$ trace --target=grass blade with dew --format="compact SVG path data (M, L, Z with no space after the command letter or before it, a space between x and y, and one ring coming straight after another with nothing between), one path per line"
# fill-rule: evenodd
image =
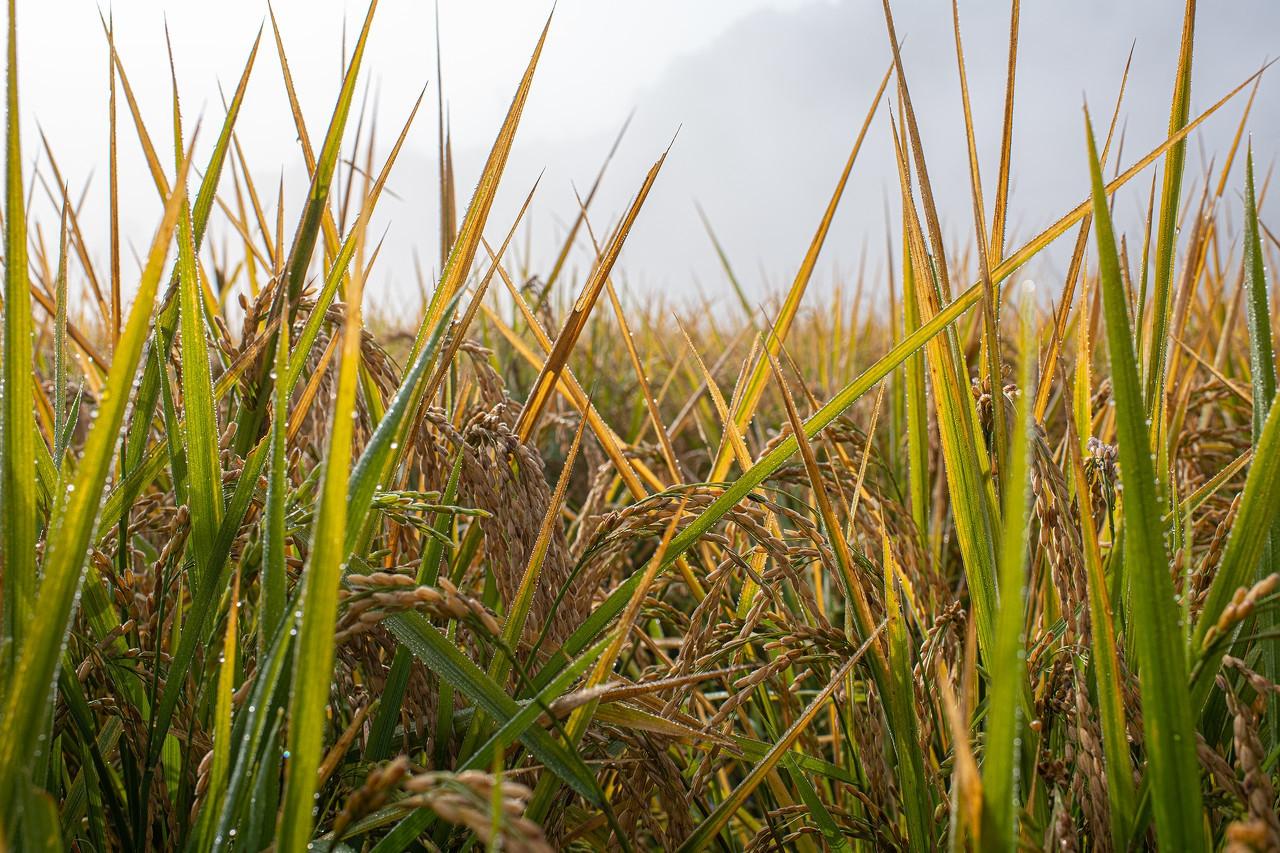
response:
M995 628L995 644L989 661L990 682L983 767L983 795L982 842L984 849L1013 851L1018 848L1018 813L1023 793L1018 787L1023 721L1020 717L1022 698L1028 687L1025 657L1025 615L1029 584L1028 562L1030 530L1030 435L1035 428L1030 405L1036 354L1034 315L1034 286L1026 282L1018 304L1021 329L1018 388L1022 390L1016 400L1006 473L998 583L999 597Z
M15 656L32 615L36 592L36 545L38 537L36 455L37 432L35 419L34 334L28 276L28 241L22 169L18 91L16 2L8 3L7 104L4 245L3 370L0 379L3 409L0 413L0 501L5 509L0 524L0 542L4 568L3 601L0 643L6 650L0 673L11 673Z
M151 320L151 314L169 245L185 198L180 183L168 201L139 282L130 315L113 358L96 416L81 451L75 477L59 500L42 567L43 578L33 607L42 617L33 621L20 647L3 706L5 725L0 733L0 768L30 767L25 759L43 724L50 689L83 576L87 547L98 515L103 487L109 472L134 377ZM15 793L13 786L23 773L0 773L0 814L11 817ZM178 172L184 178L190 162L189 154Z
M288 760L277 850L300 853L310 847L314 821L314 801L325 726L325 712L332 683L334 651L334 633L338 608L338 588L346 557L347 497L352 451L356 395L363 329L361 308L363 277L356 277L349 292L342 334L341 358L329 438L309 560L301 581L303 588L298 610L301 614L289 709Z
M232 757L232 704L236 686L240 580L237 573L231 591L217 679L214 707L212 761L205 795L210 802L220 802L224 796ZM214 843L213 830L217 814L213 808L201 809L195 832L196 849L203 851L211 850Z
M1091 125L1085 116L1094 203L1093 213L1108 346L1116 402L1115 411L1124 496L1124 571L1129 575L1131 618L1139 670L1148 763L1158 836L1162 845L1187 850L1204 849L1203 815L1191 704L1186 688L1187 670L1184 638L1178 624L1178 608L1169 571L1145 411L1114 234Z
M183 407L184 411L181 434L189 487L187 496L192 518L192 543L198 570L192 578L193 589L198 591L201 584L211 582L216 567L207 565L220 524L224 507L221 464L219 458L219 434L206 329L209 325L201 285L198 278L191 211L184 205L178 223L179 335ZM176 79L173 94L175 146L181 155L181 131Z
M1155 259L1155 275L1152 302L1151 338L1145 376L1148 417L1156 419L1156 407L1162 405L1171 291L1173 283L1175 253L1177 248L1177 224L1184 168L1186 143L1180 140L1167 154L1160 198ZM1196 0L1186 0L1178 61L1174 83L1168 130L1170 136L1186 125L1189 113L1196 6Z
M266 644L284 622L287 593L286 514L289 486L286 450L286 434L288 427L288 395L292 390L292 383L278 382L274 392L269 440L268 479L263 530L263 554L259 583L259 652L264 654ZM290 324L280 324L274 371L278 378L287 370L290 351Z
M538 39L485 164L437 286L424 312L424 316L407 359L411 363L426 341L446 306L452 302L464 284L476 255L496 195L497 189L514 144L515 137L552 20L549 16Z
M296 636L296 630L287 619L273 631L253 675L253 682L244 711L237 715L233 724L233 737L237 742L235 761L230 771L213 842L213 849L222 850L234 843L233 829L252 789L260 783L264 775L273 777L267 781L274 791L278 786L278 773L269 758L279 759L279 754L268 756L267 750L271 746L272 731L285 716L285 709L275 702L282 679L287 678L287 666ZM298 584L288 604L296 608L303 590Z
M1244 298L1250 345L1250 369L1252 392L1252 445L1256 454L1268 413L1273 405L1276 392L1276 369L1273 351L1269 293L1259 228L1259 217L1255 187L1253 150L1250 143L1246 160L1244 228L1245 232L1244 260L1246 293ZM1261 674L1274 683L1280 676L1280 637L1273 636L1262 640L1263 650ZM1255 576L1260 579L1276 568L1276 550L1280 542L1280 530L1273 522L1270 538ZM1270 700L1271 745L1274 750L1280 743L1280 696L1273 694ZM1273 631L1280 623L1273 610L1264 616L1264 628Z
M920 711L913 699L913 665L908 627L901 602L901 569L887 534L882 532L882 550L883 592L887 617L885 629L888 649L889 687L895 698L887 704L895 716L888 721L892 743L892 754L899 767L897 772L904 788L904 808L909 840L913 849L928 849L934 846L931 794L925 775L924 756L919 746Z

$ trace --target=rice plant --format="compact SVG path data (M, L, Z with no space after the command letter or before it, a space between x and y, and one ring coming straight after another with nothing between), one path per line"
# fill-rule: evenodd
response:
M952 6L975 228L965 249L945 241L890 5L884 4L889 67L789 288L762 313L753 309L706 217L710 239L741 299L672 319L666 304L621 294L613 281L621 252L664 168L662 151L609 231L586 195L551 269L521 269L507 256L529 201L509 223L491 215L548 33L538 35L472 195L460 195L447 136L439 137L442 257L412 323L366 311L363 294L380 249L369 224L420 107L411 103L389 150L356 106L367 39L379 19L371 2L321 136L299 110L282 35L270 17L218 119L186 124L176 81L169 126L145 122L108 22L111 245L100 268L48 142L34 173L23 170L16 0L9 0L0 476L0 850L491 850L1280 849L1276 787L1280 760L1280 425L1272 335L1275 236L1259 213L1268 186L1244 138L1262 70L1191 112L1196 2L1187 0L1166 139L1118 163L1123 95L1080 116L1081 203L1021 244L1008 227L1020 4L1012 4L1005 113L999 129L973 127L957 5ZM894 274L805 298L860 149L892 144L901 199ZM249 82L276 63L311 181L296 222L253 176L235 129ZM119 207L154 188L117 186L117 145L140 147L164 211L135 273L121 260ZM1238 115L1238 132L1211 172L1193 174L1184 150L1199 125L1218 112ZM1138 233L1117 233L1111 196L1150 181L1149 215ZM1070 252L1063 280L1024 286L1020 271L1054 244ZM1000 132L999 173L983 187L975 138ZM40 228L27 206L36 185L59 215ZM584 278L566 272L572 251L595 258ZM889 139L866 134L878 113L890 114Z

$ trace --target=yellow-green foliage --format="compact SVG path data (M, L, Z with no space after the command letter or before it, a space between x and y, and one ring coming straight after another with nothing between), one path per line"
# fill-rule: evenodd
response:
M664 170L660 152L611 232L586 198L551 269L522 287L506 264L518 225L491 215L548 34L539 35L471 199L457 199L448 136L440 135L441 270L411 323L365 310L363 292L380 248L368 226L417 112L415 103L385 160L353 101L377 4L370 4L318 148L298 111L280 32L270 33L311 180L297 223L269 219L234 130L259 53L256 41L202 163L173 89L173 165L159 154L112 46L110 267L92 269L73 200L62 199L57 244L28 222L17 100L19 22L10 0L0 430L0 850L205 850L662 849L1278 849L1276 535L1280 535L1280 417L1276 407L1265 181L1241 146L1250 110L1214 174L1184 175L1187 137L1257 77L1191 112L1195 3L1187 3L1167 139L1118 168L1108 161L1123 105L1117 101L1103 137L1082 120L1079 205L1019 246L1007 245L1018 7L1013 10L999 174L983 191L956 4L953 10L975 228L970 253L946 245L888 1L883 6L893 57L791 284L757 316L709 221L703 221L746 317L634 298L614 287L615 263ZM809 286L860 149L893 146L903 219L889 223L902 277ZM129 122L164 208L137 280L123 280L118 251L120 199L114 152ZM1159 171L1144 232L1117 234L1111 196ZM1066 279L1020 289L1018 272L1064 238L1074 238ZM580 281L565 273L566 257L585 251L596 259ZM67 296L82 280L111 285L81 306ZM889 138L867 136L875 116L888 113ZM1183 183L1217 189L1186 201ZM128 109L116 127L116 88Z

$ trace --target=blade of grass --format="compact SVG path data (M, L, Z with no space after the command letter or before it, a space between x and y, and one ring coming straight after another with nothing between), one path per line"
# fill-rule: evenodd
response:
M56 302L54 340L54 443L53 462L61 471L63 458L69 438L67 402L66 397L67 381L67 359L66 344L67 322L67 233L66 224L67 208L64 204L60 229L58 270L56 278Z
M236 841L231 832L251 790L265 778L269 791L276 792L279 786L278 750L274 761L270 760L273 734L285 712L276 701L282 677L287 677L287 664L295 632L287 620L277 627L267 645L268 650L259 660L245 710L236 716L232 736L238 746L235 763L230 772L212 847L216 850L226 849ZM296 607L302 591L301 584L295 590L289 605ZM273 824L276 809L270 809ZM252 778L256 769L258 780Z
M6 100L7 105L4 246L3 376L3 411L0 415L0 464L4 468L0 483L0 502L5 507L0 525L4 571L3 584L3 635L0 639L7 651L4 671L12 672L13 659L24 637L36 594L37 495L35 461L37 436L34 405L35 396L33 326L28 275L28 239L23 185L18 92L16 2L9 0Z
M668 155L664 153L650 169L623 219L616 230L606 250L597 260L594 268L555 340L553 347L531 389L516 425L515 432L522 442L527 441L533 433L541 414L554 391L567 362L582 332L627 237Z
M287 593L286 540L286 507L289 490L286 450L286 434L288 427L288 395L292 388L291 383L284 382L277 385L274 394L269 451L269 469L263 530L263 556L259 582L259 653L266 653L265 645L284 623ZM287 371L290 348L290 328L285 322L280 328L274 369L278 377Z
M109 128L108 151L108 177L110 233L110 254L109 267L112 314L112 337L113 347L119 340L123 319L121 295L119 193L116 74L114 56L108 55L108 122ZM113 40L113 19L109 14L108 24L109 38Z
M881 80L830 198L780 310L772 325L767 341L766 353L776 356L786 339L806 291L868 129L877 112L891 73L889 68ZM762 353L757 359L749 375L745 389L741 394L736 394L738 401L733 414L739 432L744 432L754 416L769 375L767 357ZM727 446L723 446L708 480L719 481L724 480L733 458Z
M1123 503L1125 572L1129 575L1131 615L1139 671L1148 764L1158 837L1162 845L1189 850L1204 849L1203 817L1190 697L1185 689L1187 670L1184 639L1178 625L1178 610L1169 571L1142 394L1116 245L1091 126L1085 116L1094 203L1093 213L1108 346L1116 402L1115 411L1124 497Z
M193 589L197 591L202 583L211 582L214 568L206 564L220 525L224 506L216 411L206 330L209 326L197 273L191 211L184 205L178 224L179 331L184 415L181 434L189 487L187 499L191 511L192 542L198 570L192 577ZM175 146L181 156L181 130L177 91L175 79L173 94Z
M301 581L303 588L299 608L301 615L289 708L288 759L282 809L278 827L278 850L300 853L309 848L314 824L314 799L324 740L325 712L332 683L335 627L338 607L338 587L346 557L347 495L352 453L353 425L363 329L361 309L363 278L356 277L347 296L338 380L319 500L314 523L310 559Z
M516 133L531 88L534 75L552 20L550 15L542 30L488 157L440 277L439 282L424 312L423 320L407 360L412 362L426 341L445 307L452 302L464 283L474 261L501 177L513 146Z
M232 704L235 689L240 585L238 572L232 586L217 681L213 729L213 754L206 791L209 802L220 802L224 794L231 764ZM197 850L212 850L213 840L212 834L217 812L210 808L201 810L196 831Z
M1028 557L1030 549L1030 436L1034 429L1028 392L1017 395L1006 473L999 569L999 608L996 616L995 643L989 666L990 678L983 771L982 846L986 849L1012 851L1018 848L1020 803L1027 792L1019 789L1020 751L1024 721L1020 718L1021 698L1027 689L1025 634L1025 612L1029 586ZM1034 289L1026 287L1018 307L1021 327L1018 388L1028 390L1033 387L1036 350L1034 315Z
M157 288L184 196L181 181L169 200L146 262L124 332L112 362L97 413L81 451L75 478L58 498L60 508L48 536L41 583L33 610L42 616L33 622L18 652L18 659L3 703L5 724L0 734L0 768L30 768L24 759L41 729L58 660L83 577L87 546L94 528L105 483L149 325ZM16 785L25 777L25 771L17 773L0 773L0 808L7 817L12 815ZM188 156L179 170L179 178L184 178L190 161ZM1 823L9 827L13 822L7 819Z
M958 0L952 0L953 26L968 153L972 201L980 276L984 291L983 308L983 348L985 356L984 365L993 399L998 399L1003 385L1003 369L999 330L999 294L990 278L990 261L986 239L986 222L979 164L960 28ZM1004 467L1007 463L1009 450L1004 405L992 405L992 431L994 439L992 450L997 486L1004 478Z
M900 48L889 0L883 0L882 4L890 49L892 53L892 68L897 79L905 138L911 151L923 205L933 263L930 267L917 267L918 270L934 270L940 299L948 300L952 298L950 276L935 202L920 135L901 57Z
M1007 216L1012 154L1012 142L1017 56L1020 22L1020 0L1013 0L1011 6L1009 44L1001 141L1001 150L991 228L989 255L998 263L1003 257Z
M440 220L440 270L445 268L457 232L456 215L456 199L453 190L451 160L444 100L444 88L442 68L442 54L440 41L439 2L435 6L435 33L437 84L438 128L438 157L440 192L439 204Z
M894 555L888 535L882 532L882 551L888 658L890 691L895 697L885 704L896 714L889 722L894 758L904 791L904 807L909 839L914 849L931 849L934 845L934 836L931 828L933 808L924 769L924 756L920 747L918 709L914 700L912 661L906 622L900 601L899 583L903 580L900 567Z
M930 489L929 484L929 433L926 373L923 354L913 353L906 357L906 363L902 374L906 384L905 401L907 429L908 489L912 515L923 553L930 553L929 518ZM908 336L918 330L921 324L920 312L916 296L917 289L907 234L906 213L904 209L902 226L903 246L903 277L902 281L903 333Z
M1255 188L1252 144L1247 149L1244 221L1245 237L1244 263L1247 292L1244 297L1250 345L1250 369L1252 392L1252 446L1257 453L1267 415L1273 404L1276 392L1276 370L1273 351L1269 293L1258 225L1259 218ZM1273 636L1260 641L1263 649L1261 674L1274 682L1280 675L1280 637ZM1263 557L1258 563L1255 576L1258 581L1274 570L1276 563L1276 547L1280 540L1280 529L1273 523ZM1270 697L1271 745L1273 749L1280 743L1280 697L1274 694ZM1261 629L1273 631L1280 623L1273 609L1262 615Z
M978 429L973 397L967 386L967 370L949 329L927 341L925 354L934 396L936 419L950 501L978 632L979 645L984 657L993 653L999 537L995 519L995 497L989 477L988 460ZM917 270L937 269L933 258L926 252L909 185L906 155L901 145L897 145L899 174L913 268ZM915 298L923 319L935 317L941 307L938 298L941 284L917 276Z
M1178 141L1167 154L1160 200L1155 259L1155 274L1152 309L1151 338L1146 369L1146 396L1148 416L1154 419L1156 408L1162 400L1167 343L1167 333L1177 240L1177 224L1185 159L1185 141ZM1189 113L1196 6L1196 0L1186 0L1178 61L1174 85L1168 130L1170 136L1186 125Z

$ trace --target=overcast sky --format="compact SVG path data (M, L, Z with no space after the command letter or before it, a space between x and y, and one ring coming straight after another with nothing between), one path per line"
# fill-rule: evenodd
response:
M576 208L573 186L585 193L618 128L633 108L636 116L591 213L600 232L624 209L649 167L680 128L673 150L623 254L621 278L633 289L724 294L727 287L696 213L695 200L705 208L741 277L756 293L782 285L793 276L890 57L881 5L875 0L560 0L488 234L499 241L537 174L544 175L529 221L533 257L547 264ZM1023 5L1014 148L1011 242L1025 239L1081 200L1088 191L1080 104L1087 100L1100 126L1109 117L1130 46L1136 45L1124 111L1126 165L1163 139L1182 18L1181 3L1164 0L1032 2ZM413 297L412 251L432 270L437 258L435 25L432 4L423 0L381 0L362 76L373 87L381 139L388 144L424 84L429 107L420 113L381 207L387 242L371 284L371 296L385 304ZM39 156L37 125L47 134L66 179L76 188L92 175L84 216L96 256L105 258L106 48L96 4L90 0L19 0L20 73L27 162ZM117 44L153 134L167 143L169 96L164 30L168 23L188 127L203 113L207 146L223 116L219 85L232 89L267 9L264 0L222 0L216 3L132 0L113 7ZM441 0L444 88L452 123L460 207L464 206L551 4L521 0ZM963 243L974 228L949 1L913 0L895 4L906 70L949 240ZM1280 52L1280 4L1270 0L1222 0L1202 5L1197 23L1192 113L1204 108ZM318 142L333 107L343 56L365 12L363 0L278 0L276 11L310 130ZM872 271L884 260L886 198L892 212L897 191L886 106L882 105L857 164L818 274L824 283L855 268L865 248ZM295 199L305 191L301 157L269 34L259 55L238 129L257 181L272 188L282 174ZM1008 10L1003 3L969 1L960 10L985 188L994 188L1007 52ZM142 251L159 212L156 196L129 126L122 138L122 204L127 237ZM1260 171L1280 154L1280 80L1264 79L1249 122ZM1215 155L1220 166L1244 105L1242 95L1195 136L1188 161L1189 191ZM1150 184L1145 176L1117 207L1122 217L1137 219ZM35 217L52 222L53 206L37 191ZM1226 203L1239 207L1240 165L1236 165ZM1052 280L1055 266L1046 261L1033 274ZM580 267L590 262L585 244L575 257Z

